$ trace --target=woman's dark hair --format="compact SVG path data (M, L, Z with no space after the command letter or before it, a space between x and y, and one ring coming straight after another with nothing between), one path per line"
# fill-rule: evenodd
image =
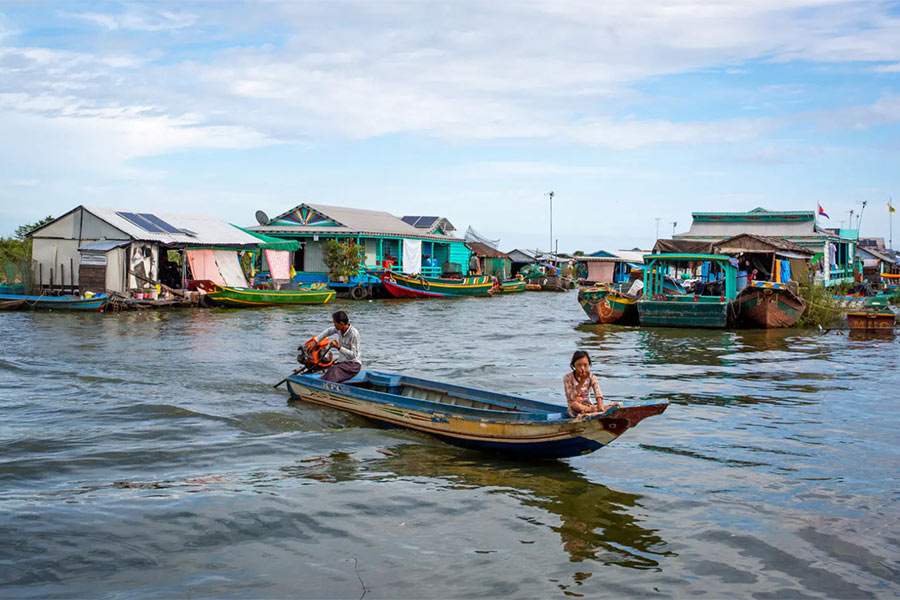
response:
M576 350L573 355L570 363L570 367L573 371L574 369L575 362L582 358L586 358L590 366L592 362L587 352L580 350Z
M349 318L346 312L342 311L335 311L332 316L335 323L348 324L349 322Z

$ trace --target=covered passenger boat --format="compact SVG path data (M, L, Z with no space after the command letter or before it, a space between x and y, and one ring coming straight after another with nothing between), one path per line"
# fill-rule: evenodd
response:
M219 285L210 281L197 282L198 287L205 290L210 301L218 305L228 307L254 307L311 304L324 304L334 300L336 292L320 284L292 289L259 289L247 287L232 287Z
M794 325L806 309L806 302L800 297L796 283L792 286L787 283L778 283L766 281L752 281L740 291L736 299L740 319L747 325L766 328L779 328L790 327Z
M455 279L451 278L433 278L420 275L409 275L387 271L381 271L379 276L387 291L394 297L409 298L489 296L493 289L493 281L491 276L485 275Z
M564 406L397 374L365 370L343 384L324 381L319 374L298 374L286 378L292 398L353 413L385 424L419 430L460 446L535 458L564 458L592 452L608 444L645 418L662 413L668 407L668 402L641 402L574 419L568 417Z
M658 254L644 256L645 265L643 297L638 301L640 325L648 326L706 328L727 328L734 325L736 313L735 307L737 270L728 256L699 254ZM665 279L671 269L679 264L698 264L704 263L710 266L702 289L695 287L694 294L671 294L664 288Z

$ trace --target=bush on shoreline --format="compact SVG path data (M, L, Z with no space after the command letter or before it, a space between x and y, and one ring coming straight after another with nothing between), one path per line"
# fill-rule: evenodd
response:
M813 284L800 285L799 294L806 303L806 309L796 324L797 327L807 327L820 325L824 327L839 323L845 311L841 302L833 296L846 293L841 287L831 288Z

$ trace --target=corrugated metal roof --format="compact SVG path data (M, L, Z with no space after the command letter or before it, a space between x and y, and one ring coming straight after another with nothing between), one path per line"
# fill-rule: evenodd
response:
M260 241L253 236L222 220L204 215L164 213L155 212L154 214L175 228L191 232L191 234L183 233L148 232L117 213L124 212L140 212L123 209L84 206L84 209L137 240L144 241L151 241L166 244L222 246L255 246Z
M507 259L511 258L507 254L495 249L488 245L480 242L467 242L466 244L469 249L473 251L476 255L491 258L503 258Z
M103 240L98 241L83 245L77 248L79 252L83 251L92 252L104 252L116 248L129 245L131 241Z
M247 227L251 230L264 233L316 235L367 235L374 236L385 235L416 239L423 239L449 242L462 240L448 236L425 233L420 229L389 213L381 211L304 203L269 221L274 222L304 206L309 207L341 225L336 227L331 226L271 225Z

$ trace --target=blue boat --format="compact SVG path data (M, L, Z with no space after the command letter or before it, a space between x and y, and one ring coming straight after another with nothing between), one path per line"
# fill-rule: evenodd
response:
M110 297L105 295L97 295L90 298L83 298L75 296L35 296L15 294L0 294L0 310L33 309L67 310L86 311L102 311L110 301Z
M527 458L563 458L589 453L605 446L645 418L662 413L668 407L668 402L640 402L577 418L568 417L564 406L409 376L375 371L364 371L342 383L325 382L319 374L300 374L288 376L287 383L292 398L363 416L386 425L404 427L428 433L455 445L483 450L500 452Z

